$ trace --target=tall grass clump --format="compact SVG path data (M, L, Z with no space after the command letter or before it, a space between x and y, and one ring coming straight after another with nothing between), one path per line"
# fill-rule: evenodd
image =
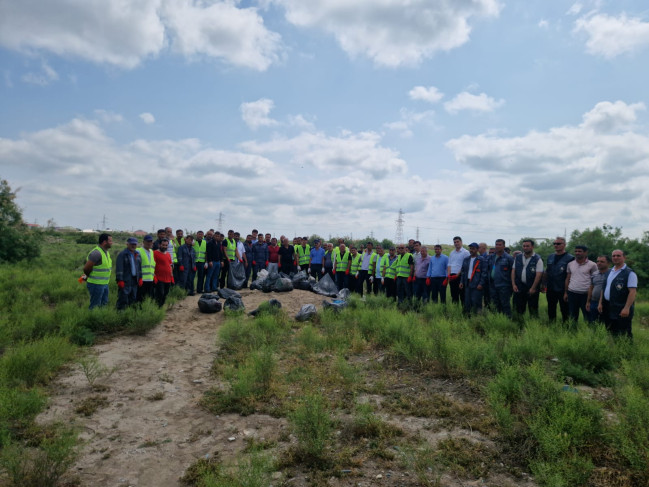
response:
M13 435L29 425L46 404L47 400L45 396L40 390L36 389L10 388L4 385L0 385L0 446L3 446L9 439Z
M504 366L487 387L489 403L503 435L517 454L521 462L526 463L542 485L573 486L585 485L593 467L588 448L601 439L602 432L601 408L593 401L586 400L570 389L563 390L545 371L539 361L527 366L512 365Z
M252 320L247 319L242 316L231 317L222 325L219 331L219 345L226 353L236 353L244 355L250 352L265 347L275 348L286 335L290 329L285 320L281 315L273 315L264 313Z
M45 384L56 371L65 363L73 358L76 348L64 337L50 336L33 342L18 344L3 355L0 359L0 382L10 387L22 386L27 387L32 387L38 384Z
M621 388L618 395L619 401L614 410L617 415L618 422L613 428L614 442L618 450L630 467L644 478L645 482L649 482L649 396L638 386L629 384Z
M290 415L290 420L293 431L298 440L297 451L305 463L319 464L326 461L326 449L329 443L333 427L333 422L328 410L325 398L321 394L315 393L309 393L300 401L294 412Z

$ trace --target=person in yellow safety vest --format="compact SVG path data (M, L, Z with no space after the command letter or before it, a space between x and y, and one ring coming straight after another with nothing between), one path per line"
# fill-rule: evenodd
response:
M183 230L177 228L176 233L176 238L170 241L170 244L173 248L173 254L172 254L174 266L173 275L175 283L178 284L181 280L178 262L178 252L185 242Z
M396 281L397 299L398 303L402 303L405 299L410 300L412 296L412 283L414 280L414 260L412 254L406 251L406 245L402 243L397 246L398 257L396 267Z
M398 262L398 256L396 253L396 247L391 247L387 255L387 259L385 273L384 284L387 297L395 299L397 295L396 292L396 270Z
M154 280L155 264L153 246L153 239L151 235L146 235L143 239L143 246L137 250L141 257L142 279L143 283L141 287L138 288L137 301L142 302L147 297L154 300Z
M297 263L297 268L298 272L301 270L307 270L309 266L310 254L311 247L308 243L308 237L303 237L301 240L301 245L298 245L295 247Z
M381 244L377 244L376 252L371 259L370 270L370 283L372 283L373 294L378 295L379 292L383 292L386 264L389 255L385 254Z
M204 285L207 265L205 259L207 242L204 238L204 232L200 230L196 234L196 238L194 241L193 246L196 256L196 266L197 270L196 274L197 278L196 287L196 293L202 294L204 289Z
M346 248L345 244L342 242L338 248L339 252L339 256L336 261L334 269L334 273L336 277L336 283L339 290L341 290L344 288L348 288L348 278L350 270L350 252Z
M340 238L339 238L337 242L337 245L333 248L332 255L333 268L335 271L336 267L336 262L340 257L340 245L344 243L344 239Z
M348 279L348 288L353 292L362 293L362 282L359 278L359 273L361 269L362 261L362 256L357 252L357 248L353 245L350 250L351 252L350 261L350 265L349 267L350 271Z
M109 285L112 267L112 262L109 251L112 246L112 236L103 232L99 237L98 244L89 254L83 269L83 274L80 279L80 282L86 281L88 291L90 298L89 310L107 305L109 296Z
M237 249L237 241L234 237L235 233L234 230L228 230L227 238L223 242L223 248L225 252L225 257L221 271L221 276L219 282L220 288L222 289L226 288L226 284L227 274L230 266L230 262L234 261L234 259L241 260L241 258Z

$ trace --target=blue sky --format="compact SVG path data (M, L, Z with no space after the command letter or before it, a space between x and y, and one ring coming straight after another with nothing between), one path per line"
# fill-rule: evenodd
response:
M645 232L649 198L649 119L648 115L649 9L642 1L357 0L353 2L338 0L142 0L138 2L98 0L0 1L0 176L10 182L28 221L97 229L105 213L110 228L148 230L164 226L194 230L215 227L219 212L225 214L224 227L247 232L253 228L274 233L394 237L398 210L405 210L405 237L418 233L423 241L448 243L458 233L467 241L553 236L606 223L622 227L625 235L636 237Z

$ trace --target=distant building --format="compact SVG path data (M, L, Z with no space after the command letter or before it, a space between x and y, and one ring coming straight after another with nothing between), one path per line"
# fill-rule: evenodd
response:
M38 224L34 223L26 223L27 227L31 229L41 228L42 227Z
M136 236L142 237L148 235L148 232L142 230L138 230L133 232L133 234Z

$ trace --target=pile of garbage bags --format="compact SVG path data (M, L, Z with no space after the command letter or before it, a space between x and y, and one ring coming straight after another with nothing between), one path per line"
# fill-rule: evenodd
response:
M215 313L221 311L222 307L222 303L219 301L219 297L218 295L206 293L201 296L198 301L198 305L199 309L202 313Z

